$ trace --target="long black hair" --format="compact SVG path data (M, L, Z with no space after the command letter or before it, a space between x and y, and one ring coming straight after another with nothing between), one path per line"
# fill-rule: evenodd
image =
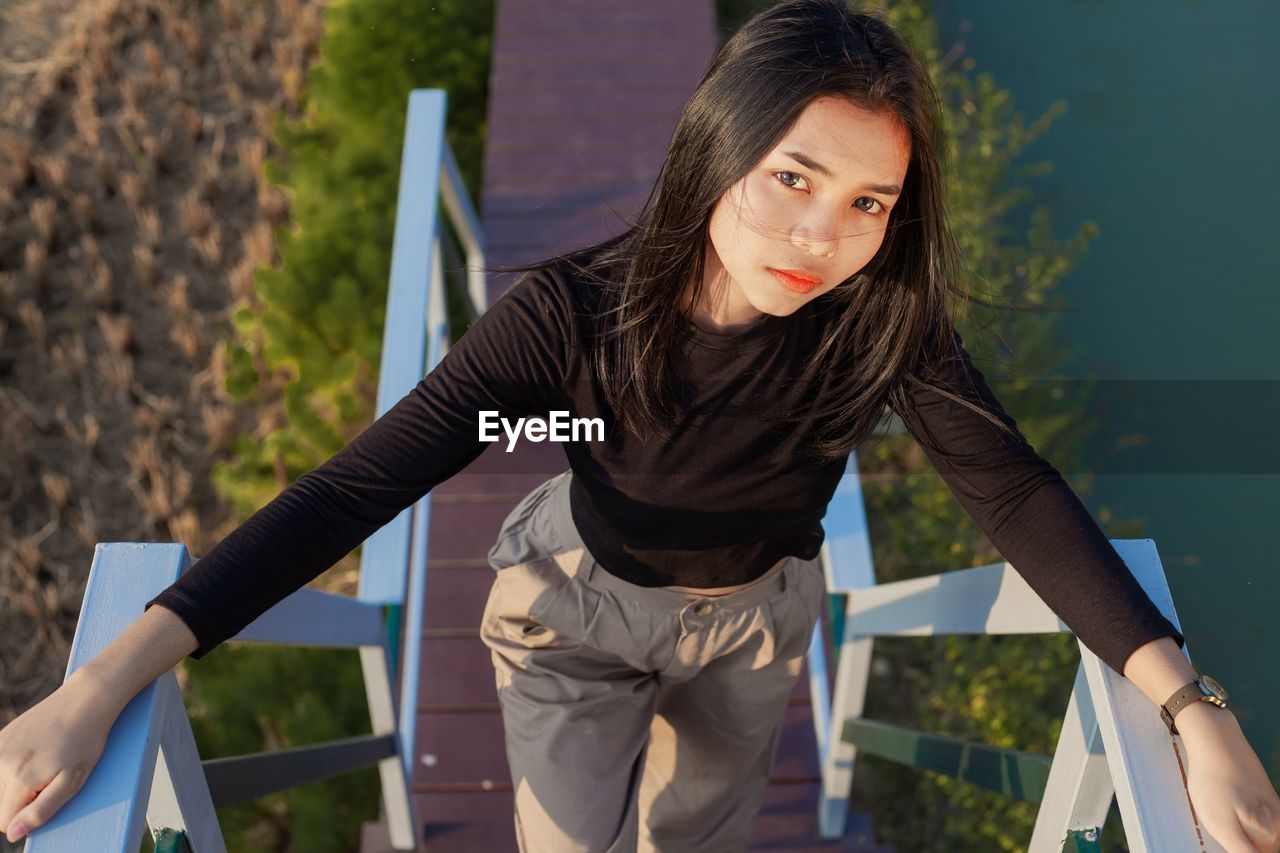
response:
M1006 421L931 381L941 359L957 357L953 296L965 300L959 249L946 221L941 163L948 150L939 100L927 70L894 27L878 17L853 11L846 0L780 0L757 11L721 46L678 121L656 181L635 224L620 235L585 248L532 264L490 268L498 272L526 272L556 263L569 263L610 296L602 301L591 359L596 376L620 427L644 437L679 410L679 384L671 367L678 354L680 298L689 282L701 289L710 217L719 198L775 148L808 104L822 96L841 97L863 109L894 114L910 136L911 152L902 193L892 209L881 249L861 270L820 297L827 330L812 356L838 379L794 419L813 430L806 447L824 462L844 458L875 430L886 403L901 413L908 404L908 385L925 386L983 415L999 428L1012 432Z

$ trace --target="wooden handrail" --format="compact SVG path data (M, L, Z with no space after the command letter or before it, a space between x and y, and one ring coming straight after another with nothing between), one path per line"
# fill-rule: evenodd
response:
M938 734L912 732L862 717L875 637L1052 633L1069 631L1008 562L958 570L892 583L876 585L856 457L853 453L823 522L827 533L822 559L829 595L843 607L835 619L834 686L829 688L825 645L816 633L809 650L812 704L823 775L823 790L818 817L823 838L841 837L858 748L893 760L928 769L1041 803L1029 850L1035 852L1094 849L1113 798L1117 799L1131 851L1182 850L1192 839L1203 838L1206 850L1221 850L1196 825L1177 764L1179 744L1162 724L1145 695L1080 643L1081 662L1053 757L964 742ZM1153 540L1109 540L1155 605L1176 627L1180 625Z

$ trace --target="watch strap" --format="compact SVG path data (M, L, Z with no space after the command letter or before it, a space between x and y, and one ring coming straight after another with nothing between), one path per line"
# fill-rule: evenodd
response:
M1161 705L1160 714L1172 734L1178 734L1173 718L1185 707L1197 701L1204 701L1219 708L1228 709L1228 695L1224 687L1209 677L1200 673L1195 680L1179 688Z
M1160 715L1172 734L1178 734L1173 718L1184 708L1194 702L1206 698L1197 681L1192 681L1177 689L1161 706Z

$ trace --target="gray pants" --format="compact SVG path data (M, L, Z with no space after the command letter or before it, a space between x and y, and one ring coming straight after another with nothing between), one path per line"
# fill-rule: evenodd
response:
M514 793L516 839L522 853L632 853L636 851L723 853L745 849L774 759L788 701L798 679L826 591L818 560L785 558L761 579L736 592L708 597L667 589L636 586L604 571L586 550L569 515L570 470L539 485L508 516L488 559L497 573L482 617L481 638L492 653Z

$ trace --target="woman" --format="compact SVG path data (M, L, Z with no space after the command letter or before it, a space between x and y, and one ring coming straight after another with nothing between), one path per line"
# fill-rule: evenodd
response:
M496 572L480 634L492 653L515 792L517 841L523 851L736 850L744 847L767 780L786 706L822 604L821 519L851 451L870 434L886 404L900 415L969 513L1080 640L1159 705L1196 676L1178 647L1183 638L1150 602L1056 470L1035 454L971 363L955 330L951 294L961 274L943 210L938 109L926 72L890 27L835 0L791 0L761 11L726 43L684 110L650 200L633 229L605 243L524 268L522 276L412 391L332 459L297 480L152 601L136 624L59 690L0 733L0 824L41 825L72 795L100 754L105 731L129 697L189 653L197 659L346 554L368 535L483 453L479 413L541 418L558 409L605 423L604 438L565 442L570 469L538 486L509 515L488 557ZM1204 824L1229 850L1276 850L1280 804L1231 713L1194 701L1176 719L1189 753L1191 796Z

